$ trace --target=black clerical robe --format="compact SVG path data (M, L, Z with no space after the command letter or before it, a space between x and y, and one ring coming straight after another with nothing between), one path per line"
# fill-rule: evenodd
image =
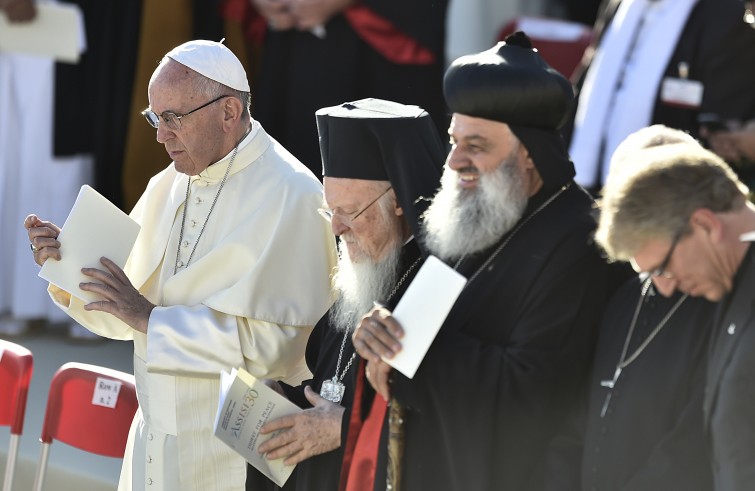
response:
M396 63L386 58L353 26L356 21L339 12L325 24L326 37L319 38L307 31L290 30L286 31L267 30L263 42L261 65L254 82L253 116L279 141L317 176L321 176L321 162L314 113L321 108L370 97L420 106L432 116L442 136L449 125L442 93L442 82L445 62L444 47L447 0L365 0L354 4L369 9L434 56L430 63Z
M591 215L592 201L582 189L574 183L540 211L533 214L556 190L544 189L531 199L520 231L502 238L510 241L462 292L412 380L394 371L392 394L405 408L404 429L405 439L402 490L428 490L523 491L542 488L545 448L575 401L579 386L586 381L596 331L606 296L606 266L590 240L595 223ZM462 262L458 270L470 279L496 249L499 244ZM375 489L385 490L385 445L381 445Z
M142 0L129 0L114 2L103 2L95 0L59 0L77 6L81 9L85 26L87 48L77 64L56 63L55 84L53 147L54 155L64 157L82 154L92 154L94 162L93 186L116 205L123 207L121 173L131 102L142 10Z
M341 404L346 408L342 422L341 447L321 455L314 456L299 464L283 489L305 491L338 491L341 467L357 375L357 367L361 358L357 355L342 381L345 386L345 392ZM313 375L312 379L306 380L298 387L283 386L287 397L302 408L311 407L304 394L304 387L308 385L319 393L323 381L331 379L335 374L339 354L345 333L330 325L329 313L326 313L316 325L308 341L305 354L307 364ZM419 247L414 239L403 246L399 268L401 275L419 260L395 293L390 299L383 299L390 309L395 306L418 271L421 261ZM248 465L246 489L250 491L271 490L280 489L254 468ZM363 420L366 416L375 393L367 384L362 395ZM354 348L349 335L344 346L339 376L354 352Z
M751 90L755 82L755 56L751 48L755 43L755 30L750 28L742 19L745 12L743 2L739 0L696 0L696 4L692 10L683 29L675 43L675 48L664 70L663 79L680 78L680 64L687 64L689 71L687 78L703 83L704 88L699 108L663 102L663 85L659 85L652 107L651 119L648 124L661 124L690 133L694 138L699 138L700 115L715 115L722 121L746 121L755 117L755 91ZM622 0L603 0L595 26L595 46L598 46L618 10ZM594 49L589 49L574 77L578 91L582 86L586 73L594 54ZM751 186L755 181L755 171L751 168L734 165L734 169L745 183ZM571 134L571 125L563 131L569 141ZM634 60L637 64L643 60Z
M600 383L613 378L641 292L640 279L634 278L625 284L611 300L603 318L589 392L588 405L577 412L551 448L547 491L564 490L708 491L712 489L712 477L704 437L702 404L707 351L715 305L701 298L687 298L636 359L623 369L612 390ZM627 351L627 357L632 355L680 299L681 293L668 298L653 292L652 287L643 301Z

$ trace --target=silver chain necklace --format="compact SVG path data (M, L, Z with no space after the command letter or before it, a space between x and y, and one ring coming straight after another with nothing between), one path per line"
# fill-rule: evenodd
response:
M571 181L563 186L551 196L532 213L519 223L506 238L485 261L474 273L467 282L464 287L465 288L486 268L497 256L524 225L545 208L571 186ZM457 270L461 263L465 258L467 254L463 254L458 260L454 266L454 270Z
M355 359L356 353L352 354L339 377L338 373L340 369L343 353L347 339L351 330L351 326L348 326L345 331L340 348L335 373L332 379L324 381L321 387L320 396L332 402L340 404L345 390L345 385L341 382ZM406 271L397 283L386 299L388 301L396 294L398 290L421 260L421 255L414 262Z
M684 301L688 298L688 294L684 294L670 309L657 325L628 358L627 356L628 348L644 301L652 282L649 277L642 286L642 290L630 324L620 357L615 370L613 378L601 381L600 385L609 389L609 393L607 395L601 411L601 418L605 417L611 398L613 389L624 369L626 368L637 359L650 343L660 332Z
M191 260L195 252L200 239L207 225L208 221L226 181L237 154L239 146L252 129L250 128L242 137L234 148L231 158L225 172L207 215L189 256L186 262L180 267L188 267ZM191 176L188 176L182 219L173 274L177 273L180 261L180 252L183 239L188 203L190 192L191 180Z

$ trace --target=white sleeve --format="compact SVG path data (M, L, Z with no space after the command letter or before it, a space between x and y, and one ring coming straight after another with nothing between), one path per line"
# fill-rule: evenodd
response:
M203 305L191 306L155 307L150 316L147 335L147 367L149 371L188 376L216 376L220 372L235 367L244 367L254 376L260 378L288 379L301 371L304 350L311 328L281 325L222 313Z
M84 309L84 302L66 291L51 284L48 287L48 293L56 305L63 310L74 320L89 330L101 336L118 340L133 340L134 336L134 329L111 314L99 311L88 311Z

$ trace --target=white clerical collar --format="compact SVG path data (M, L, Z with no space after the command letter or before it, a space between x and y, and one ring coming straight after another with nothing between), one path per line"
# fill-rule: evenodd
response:
M751 242L755 241L755 230L751 232L745 233L740 235L739 239L743 242Z
M205 168L197 177L204 182L216 182L221 180L226 171L225 163L229 162L234 153L234 148L230 152L221 159ZM237 153L241 152L245 147L249 146L254 139L261 131L261 124L252 119L249 131L238 145ZM229 175L233 175L251 163L247 158L243 160L235 163Z

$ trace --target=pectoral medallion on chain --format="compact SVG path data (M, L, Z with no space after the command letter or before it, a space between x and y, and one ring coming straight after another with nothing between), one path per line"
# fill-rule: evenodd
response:
M334 403L340 404L345 391L345 385L342 383L334 376L331 380L325 380L322 384L320 394L321 397Z

